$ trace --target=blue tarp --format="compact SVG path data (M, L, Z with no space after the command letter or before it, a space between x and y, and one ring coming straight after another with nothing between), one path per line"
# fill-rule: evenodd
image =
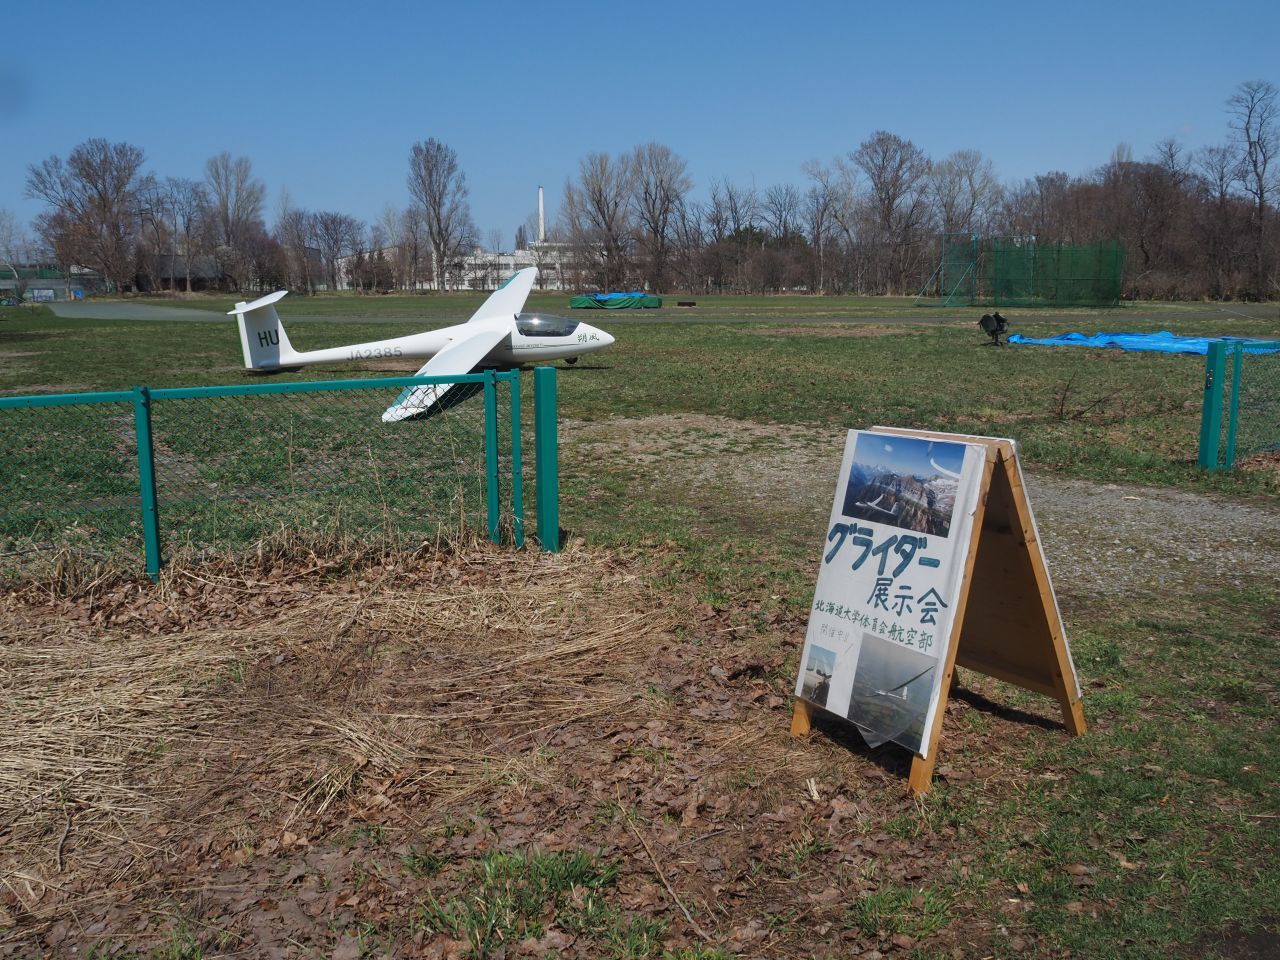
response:
M1185 354L1206 355L1211 342L1242 343L1246 353L1280 353L1280 341L1273 341L1227 337L1197 337L1177 336L1167 330L1156 333L1114 332L1098 332L1091 336L1073 332L1047 338L1030 338L1017 333L1008 337L1009 343L1057 346L1076 346L1117 348L1128 351L1147 351Z

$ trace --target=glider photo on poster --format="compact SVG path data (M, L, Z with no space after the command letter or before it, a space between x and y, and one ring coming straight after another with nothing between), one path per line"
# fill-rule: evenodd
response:
M834 497L795 695L855 724L872 748L891 740L923 756L937 703L944 659L953 635L953 617L970 543L985 450L967 443L880 432L849 431Z

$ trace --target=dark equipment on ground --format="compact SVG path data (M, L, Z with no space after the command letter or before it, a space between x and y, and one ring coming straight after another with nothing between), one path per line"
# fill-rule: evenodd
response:
M996 312L992 314L984 314L977 323L991 339L989 346L1001 346L1006 345L1001 341L1000 337L1008 332L1008 321Z

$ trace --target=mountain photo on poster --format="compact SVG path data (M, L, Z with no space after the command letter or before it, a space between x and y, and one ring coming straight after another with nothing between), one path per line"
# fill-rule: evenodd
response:
M965 451L965 444L883 434L859 433L857 440L842 511L847 517L895 526L903 529L944 537L949 536Z

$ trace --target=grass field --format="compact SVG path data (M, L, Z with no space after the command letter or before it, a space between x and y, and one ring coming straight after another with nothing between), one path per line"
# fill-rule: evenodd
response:
M561 370L563 515L591 579L627 593L636 623L661 623L661 648L639 624L617 641L616 657L578 662L596 695L627 704L546 745L504 748L486 712L468 745L486 758L465 798L420 809L373 749L362 745L369 786L340 794L311 827L312 852L335 850L363 880L318 953L355 939L354 957L448 941L457 955L588 956L671 958L905 956L1251 957L1275 948L1280 899L1278 830L1280 581L1275 565L1278 474L1265 468L1207 475L1196 468L1203 358L983 345L972 311L926 312L903 301L790 298L699 299L697 324L665 309L659 318L582 314L618 337L617 346ZM879 424L1015 437L1037 488L1066 499L1036 503L1085 697L1090 733L1067 740L1044 699L970 674L948 713L940 782L924 802L903 801L902 757L829 731L801 745L786 739L789 700L844 429ZM272 621L216 642L218 700L297 697L337 710L375 686L388 698L414 669L408 610L430 608L433 591L376 598L382 572L335 580L338 600L296 589L293 602L331 603L289 622L367 623L367 631L298 647ZM233 323L60 320L39 312L9 311L0 322L0 394L243 382ZM479 298L289 297L283 312L295 347L322 347L404 333L411 318L453 323ZM1280 337L1280 323L1258 308L1254 320L1191 304L1045 317L1008 311L1019 333L1128 329ZM122 956L221 956L214 933L242 929L214 888L205 902L173 894L169 942ZM456 620L496 625L536 570L512 569L498 598L484 588L483 559L462 558L460 572L414 568L455 603L469 580L479 582L476 603ZM223 881L246 884L253 864L280 864L261 896L274 899L287 868L255 813L236 826ZM148 618L145 596L120 591L120 645ZM551 824L565 853L530 853L531 823ZM371 368L352 365L284 375L294 380L365 376ZM199 571L167 588L175 611L201 590ZM575 582L564 587L602 617L600 589ZM710 938L697 937L663 887L668 883ZM338 723L327 713L290 718L290 731ZM483 638L444 633L461 662ZM294 788L272 779L255 792L255 804ZM55 807L42 850L52 849L64 823ZM175 614L161 626L184 638L194 623ZM213 577L230 598L253 586ZM33 610L56 626L75 612ZM558 295L531 304L567 314ZM517 669L519 683L560 682ZM555 619L546 636L563 639L567 626Z
M708 305L708 311L752 317L774 309L773 320L684 323L587 311L582 314L616 332L618 346L574 368L564 368L564 414L581 419L683 412L714 414L759 422L845 428L872 423L1013 436L1021 442L1029 464L1085 477L1263 494L1276 492L1274 473L1244 471L1209 475L1195 468L1204 360L1194 357L1029 347L1000 350L985 348L969 311L963 320L911 306L905 298L730 298ZM126 389L140 383L158 387L246 382L234 322L199 324L146 321L64 320L21 312L0 327L7 362L0 370L0 391L7 393ZM297 298L307 317L377 313L379 318L335 324L301 317L288 324L291 340L301 350L404 335L402 312L414 308L436 325L465 317L478 297L331 297ZM1280 338L1280 320L1207 317L1204 304L1144 306L1051 320L1010 312L1015 331L1044 336L1085 325ZM360 377L385 372L413 372L414 362L332 365L280 376L280 380ZM548 308L564 299L543 295ZM867 317L840 323L834 317Z

